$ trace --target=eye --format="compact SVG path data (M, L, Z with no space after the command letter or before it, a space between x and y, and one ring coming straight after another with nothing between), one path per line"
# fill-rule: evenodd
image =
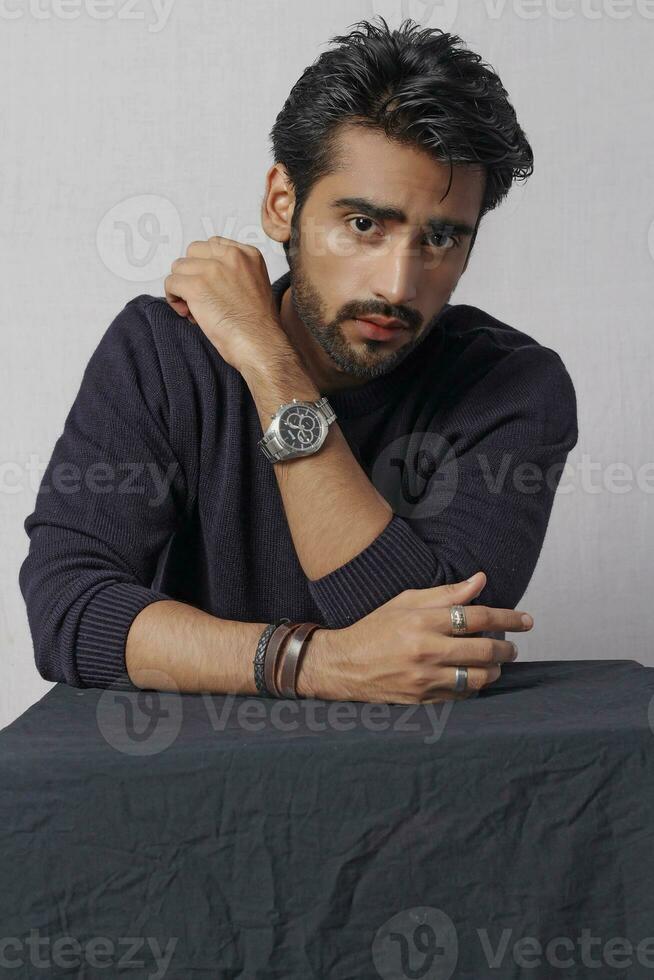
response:
M427 240L431 239L431 245L438 250L443 250L447 251L460 245L460 240L457 235L452 235L442 229L435 231L427 231L426 236ZM354 228L350 222L366 222L373 227L377 224L370 217L363 215L354 215L345 221L352 227L358 237L370 238L373 237L365 233L371 229ZM438 239L442 241L443 238L449 240L450 244L444 246L443 244L436 244L432 239Z
M357 215L346 220L348 225L352 222L358 221L359 222L367 222L374 226L375 222L370 217L363 215ZM369 235L365 235L365 230L363 231L360 229L353 229L359 233L359 237L365 236L366 237L370 237Z
M451 244L445 247L444 250L448 250L460 246L460 240L457 236L448 234L445 230L432 231L428 236L432 239L445 237L450 240ZM434 245L438 249L442 249L443 245Z

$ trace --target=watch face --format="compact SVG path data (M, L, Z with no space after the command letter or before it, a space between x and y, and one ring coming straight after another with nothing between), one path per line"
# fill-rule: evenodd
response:
M278 425L279 435L287 447L294 450L301 450L310 448L316 445L320 438L322 430L321 420L319 414L314 408L303 405L292 405L283 410L279 418Z

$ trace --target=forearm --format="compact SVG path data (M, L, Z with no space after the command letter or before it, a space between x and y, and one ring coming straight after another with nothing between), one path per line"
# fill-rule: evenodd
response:
M319 452L309 456L273 464L295 550L305 573L309 579L317 579L346 563L366 548L382 532L393 516L392 508L370 481L354 456L336 420L331 425L326 439ZM321 393L299 362L289 354L276 356L270 353L264 365L243 370L243 376L250 389L258 411L263 432L269 427L271 417L282 404L295 398L316 401Z
M151 603L139 612L131 624L126 643L126 667L131 681L136 687L185 693L231 693L245 695L258 695L254 680L253 661L259 639L267 623L244 622L221 619L187 604L173 600L159 600ZM298 672L297 687L299 696L324 697L332 690L334 670L339 665L322 656L327 630L319 629L312 634Z
M181 693L239 694L256 695L253 662L259 639L268 623L243 623L236 620L222 619L182 602L168 599L150 603L134 619L127 635L125 658L129 678L136 687L159 691L177 691ZM327 644L333 630L319 629L312 633L298 671L297 690L300 697L338 698L340 665L337 659L327 654Z
M127 672L133 684L138 687L187 693L233 693L249 695L256 694L252 664L259 638L267 624L243 622L221 619L185 603L172 600L150 602L134 619L129 630L125 650Z

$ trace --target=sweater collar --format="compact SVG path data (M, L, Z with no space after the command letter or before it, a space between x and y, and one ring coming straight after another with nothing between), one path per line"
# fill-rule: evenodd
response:
M436 318L429 332L413 350L402 361L386 374L373 378L361 385L324 392L338 415L349 417L363 415L388 402L392 402L424 364L427 353L430 360L439 353L444 341L444 332L441 321L443 315L452 305L445 304ZM281 308L281 301L283 294L290 284L290 270L287 271L271 284L278 312Z

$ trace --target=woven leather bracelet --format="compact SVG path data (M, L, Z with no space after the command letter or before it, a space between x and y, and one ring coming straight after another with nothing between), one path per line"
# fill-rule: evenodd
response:
M270 691L266 687L264 671L265 654L268 642L273 633L279 625L290 622L289 618L282 618L266 626L259 639L253 662L255 686L260 695L265 696L272 696Z
M311 622L303 622L292 631L292 635L288 638L282 654L279 667L280 679L279 689L281 697L297 699L297 677L300 661L307 647L309 637L321 625Z
M290 634L302 624L296 622L294 623L288 623L279 625L274 631L268 642L265 653L264 664L264 669L265 685L271 696L279 698L281 694L276 682L276 673L282 646L286 638Z

